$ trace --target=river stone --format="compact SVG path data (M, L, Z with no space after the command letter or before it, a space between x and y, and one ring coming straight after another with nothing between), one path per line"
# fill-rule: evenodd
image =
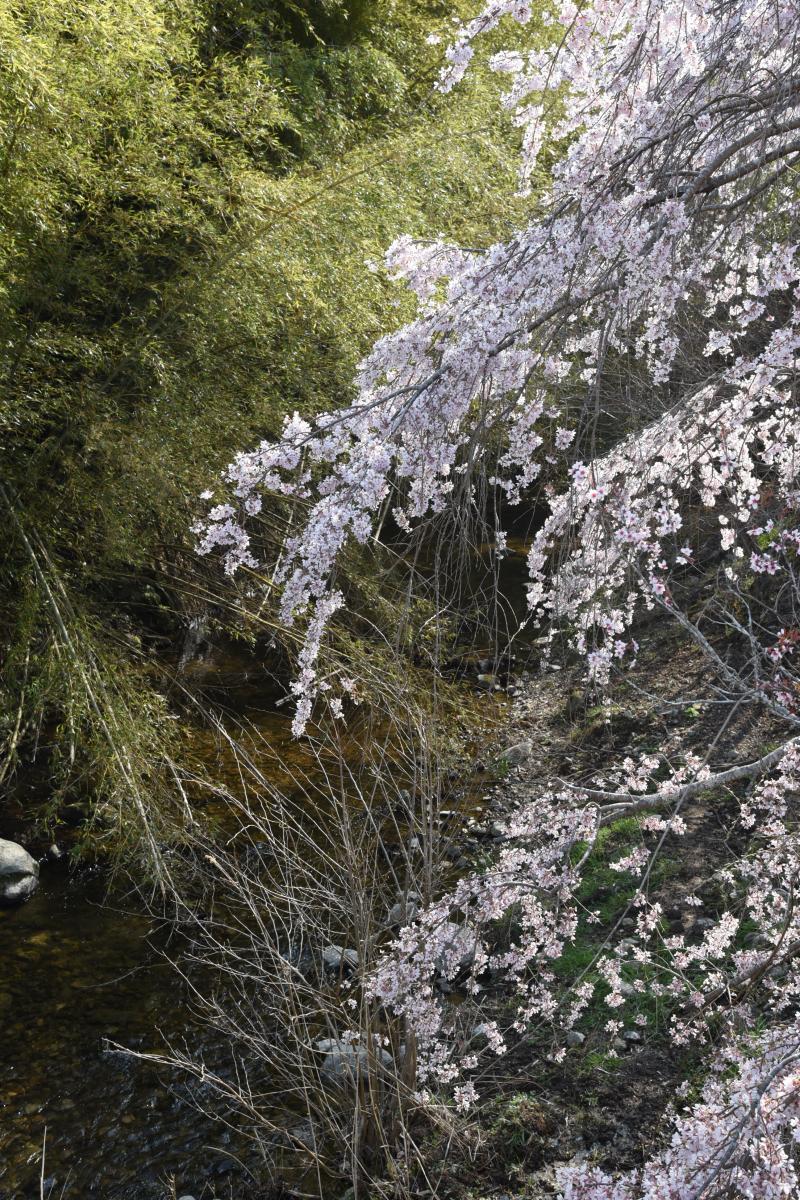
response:
M453 922L445 922L437 932L438 940L438 949L434 959L434 965L437 972L452 979L471 968L475 958L475 938Z
M347 973L357 970L359 963L359 956L356 950L334 944L326 947L322 950L322 960L325 970L335 973L343 972Z
M314 1126L309 1120L287 1129L286 1134L287 1139L291 1144L300 1145L311 1151L316 1150L317 1140Z
M39 865L19 844L0 838L0 904L7 905L19 904L30 898L38 887Z
M336 1048L341 1044L339 1039L335 1038L324 1038L317 1040L314 1044L314 1048L319 1052L327 1054Z
M411 922L416 919L419 910L418 899L413 898L417 894L409 894L408 900L405 904L401 901L396 902L389 911L386 923L390 926L399 926Z
M368 1068L369 1054L365 1046L342 1042L333 1047L326 1055L322 1063L321 1072L332 1082L340 1085L355 1083L359 1074L365 1074ZM380 1066L386 1068L392 1064L391 1056L384 1050L376 1050L373 1056L373 1063L376 1059Z
M533 753L533 745L531 741L522 741L506 748L501 755L501 759L505 760L509 765L517 765L529 759Z

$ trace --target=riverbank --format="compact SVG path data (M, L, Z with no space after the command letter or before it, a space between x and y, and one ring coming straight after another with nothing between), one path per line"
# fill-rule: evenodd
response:
M144 914L133 895L108 897L102 870L71 872L64 858L44 864L40 891L26 906L0 913L0 952L8 970L0 994L3 1034L0 1198L26 1200L40 1177L42 1145L46 1126L46 1177L58 1191L108 1200L161 1200L170 1196L233 1197L253 1186L247 1164L263 1179L251 1145L212 1119L213 1096L171 1072L105 1052L106 1040L146 1053L170 1043L223 1072L231 1067L228 1046L194 1018L190 985L168 961L178 949L169 925ZM479 658L457 668L489 719L477 774L454 778L440 804L439 848L449 883L490 863L505 841L505 822L513 810L560 780L583 784L625 759L659 749L676 762L692 751L702 754L720 732L710 766L755 756L779 729L690 701L706 687L704 662L667 622L655 621L644 630L638 664L615 691L613 705L602 706L585 690L580 667L542 668L535 655L494 676ZM531 1027L521 1036L510 1031L507 1055L483 1056L474 1078L481 1103L460 1129L463 1145L448 1156L429 1130L427 1154L444 1161L440 1194L453 1200L556 1195L555 1168L587 1158L617 1168L635 1165L666 1130L665 1097L694 1070L693 1057L671 1045L663 1019L650 1013L638 1036L608 1044L602 1005L590 1011L559 1062L548 1030ZM699 799L684 811L692 839L668 838L650 888L675 930L691 929L697 915L681 901L728 852L724 805L711 810ZM604 941L623 942L632 921L628 908L636 886L598 861L587 870L580 899L603 918L590 929L584 927L555 968L566 990L574 984ZM510 1027L510 998L500 977L483 990L483 1011ZM608 829L603 849L624 852L640 842L638 824L628 819ZM289 720L272 712L262 733L280 763L281 729ZM333 1182L332 1197L347 1190Z
M481 1099L461 1129L462 1145L446 1162L440 1195L455 1200L537 1200L560 1195L555 1173L563 1166L589 1161L611 1172L635 1168L669 1139L674 1112L670 1099L684 1080L695 1086L703 1077L701 1047L677 1047L669 1033L670 1007L642 1006L640 1026L612 1039L603 1028L610 1014L603 1001L593 1003L567 1042L564 1056L549 1026L534 1023L521 1034L512 1028L513 1010L503 984L485 989L482 1019L496 1019L506 1034L508 1052L499 1059L485 1051L471 1077ZM754 760L786 734L778 720L701 702L708 692L708 663L667 619L656 619L643 628L637 666L615 686L613 704L601 705L585 688L582 665L523 675L508 713L499 760L503 776L487 795L488 819L469 830L464 848L473 870L485 867L505 843L504 824L517 807L564 783L587 786L623 763L657 751L674 764L695 753L715 771L734 761ZM647 885L648 899L661 905L667 930L693 938L712 925L722 896L714 877L736 851L734 795L702 795L684 805L685 836L667 835ZM580 924L576 939L553 965L563 996L588 975L599 949L625 945L635 922L637 881L606 864L643 844L638 819L626 817L602 831L600 849L588 862L579 894L584 913L599 913L599 920ZM432 1163L441 1161L444 1149L432 1135L428 1150ZM696 894L704 901L700 910L686 900Z
M163 1200L175 1196L251 1197L255 1178L265 1197L273 1195L268 1171L253 1140L214 1119L215 1096L187 1076L107 1051L109 1042L143 1053L176 1050L229 1078L236 1076L233 1045L197 1011L195 987L210 996L220 982L213 970L184 975L187 944L168 919L155 917L122 873L111 888L107 861L93 865L69 855L83 839L77 812L57 830L60 858L48 854L52 833L37 826L39 790L29 788L5 814L0 834L23 843L42 862L39 890L26 905L0 911L0 960L4 965L0 1004L0 1200L26 1200L40 1188L43 1144L47 1196L98 1196L105 1200ZM331 786L312 747L291 737L289 708L279 705L274 676L251 656L227 646L191 663L184 681L221 711L269 786L289 795L302 784L311 790L304 810L311 828L324 808L322 797ZM181 729L190 753L219 791L197 792L195 817L221 846L240 831L240 815L230 804L247 796L239 753L215 726L198 721ZM465 698L495 724L504 693L477 683L481 662L470 662L462 686ZM455 802L476 806L488 777L484 769L473 777L450 781ZM354 771L361 755L358 739L350 735L344 749ZM252 864L252 845L244 842L241 860ZM297 1113L286 1112L287 1129L298 1122ZM198 851L187 846L183 852L196 862ZM333 1183L330 1196L338 1196L344 1185Z

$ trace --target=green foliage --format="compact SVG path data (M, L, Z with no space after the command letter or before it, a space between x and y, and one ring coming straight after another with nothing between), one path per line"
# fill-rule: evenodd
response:
M608 864L642 842L638 819L634 817L618 820L600 829L592 851L583 869L577 897L586 909L597 913L603 926L613 923L630 901L636 890L636 882L629 872L614 871ZM573 850L573 861L579 861L586 848L584 843Z
M478 244L500 236L516 221L514 136L495 112L493 82L476 74L454 103L431 91L440 52L426 44L427 33L445 31L451 6L386 0L94 0L13 0L0 8L0 337L6 350L0 392L0 473L23 528L35 533L71 599L78 622L118 648L115 672L136 661L131 639L145 637L145 650L174 648L187 619L222 589L192 561L190 531L199 494L237 450L277 431L288 411L314 412L350 398L354 367L372 341L411 311L405 294L366 267L397 234L454 234ZM10 712L25 709L24 728L66 708L67 681L42 667L54 637L50 608L22 601L32 564L20 536L11 535L0 572L0 630L10 650L4 665L3 694ZM145 724L161 729L140 673L134 672ZM29 662L26 688L20 691L18 663Z
M611 1015L603 1000L609 989L595 968L595 961L607 937L631 905L641 883L631 872L614 870L608 865L641 844L640 818L629 817L613 822L599 831L595 844L581 872L581 882L576 893L583 911L574 941L566 946L563 953L554 965L555 973L567 988L579 980L588 979L600 984L580 1023L582 1029L589 1030L602 1027ZM643 1015L651 1029L663 1019L663 1013L647 988L643 995L633 994L625 1005L625 1019ZM663 851L657 857L648 876L648 888L661 886L678 867ZM651 977L651 968L644 972L641 968L626 964L622 970L622 977L629 983ZM577 864L588 847L583 843L573 848L572 857Z
M52 828L66 799L82 821L81 848L101 848L138 866L140 882L165 883L163 845L175 839L191 817L181 805L183 799L172 758L179 741L163 696L148 684L146 668L131 661L130 648L113 642L97 624L76 612L45 551L25 538L32 569L21 577L17 616L0 685L0 738L5 750L0 782L12 771L22 743L35 744L43 795L37 815L40 828Z
M518 1161L522 1158L538 1160L547 1141L553 1134L557 1125L554 1115L539 1098L523 1092L500 1098L487 1106L486 1117L491 1150L505 1162Z

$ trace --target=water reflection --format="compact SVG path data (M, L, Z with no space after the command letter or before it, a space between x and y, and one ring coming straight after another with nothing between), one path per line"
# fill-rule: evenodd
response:
M89 872L72 879L61 863L43 867L41 891L24 907L0 913L0 1198L39 1197L42 1143L46 1126L46 1195L73 1197L99 1196L106 1200L142 1200L165 1195L164 1181L173 1174L180 1193L200 1194L202 1180L221 1170L237 1171L235 1164L209 1148L220 1145L221 1130L209 1119L204 1119L150 1067L103 1051L106 1037L135 1048L161 1047L159 1030L169 1037L185 1037L187 1027L186 992L163 956L165 934L142 915L107 906L103 880Z
M39 1197L43 1142L46 1129L45 1196L67 1200L95 1196L104 1200L157 1200L173 1195L247 1195L249 1146L198 1110L189 1098L187 1086L130 1057L107 1053L105 1039L136 1049L161 1051L166 1041L189 1046L190 1054L224 1075L231 1049L192 1021L188 988L167 960L169 929L154 924L134 899L109 903L103 873L85 870L74 874L64 861L43 865L40 890L25 907L0 912L0 1200L29 1200ZM218 653L191 666L189 685L213 707L225 710L225 727L243 743L269 781L312 815L324 811L324 776L309 744L292 740L288 710L275 706L280 697L273 679L244 652ZM240 762L225 736L199 721L184 732L199 768L237 795L244 785ZM340 749L354 770L370 739L390 742L386 731L358 718L349 726ZM208 821L227 835L236 827L221 795L198 790L192 797ZM473 810L479 803L479 790L461 797L460 812ZM24 838L7 820L0 836ZM505 569L515 575L522 555L517 551ZM298 778L305 778L308 790L296 791Z

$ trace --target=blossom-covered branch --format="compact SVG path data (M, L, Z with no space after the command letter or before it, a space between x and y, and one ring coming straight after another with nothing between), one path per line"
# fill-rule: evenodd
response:
M302 499L309 508L301 530L286 542L277 572L284 621L311 615L298 730L315 692L314 666L319 634L338 602L332 577L346 540L368 541L392 493L401 526L447 506L459 476L472 473L489 452L493 427L505 442L495 479L513 504L553 460L579 454L589 435L580 419L603 403L634 404L635 414L667 410L603 462L573 461L572 484L531 550L531 606L545 614L574 614L582 625L591 671L601 680L625 645L636 596L609 607L609 597L635 565L637 594L663 596L668 565L663 542L681 528L680 499L691 489L719 513L723 550L752 533L766 477L773 477L789 501L797 491L798 457L794 365L799 341L796 169L800 115L796 3L735 0L719 5L703 0L607 0L596 4L556 6L551 44L494 56L493 66L511 78L505 102L523 133L523 181L530 180L544 142L568 146L530 224L512 239L481 252L403 238L387 252L389 274L406 280L419 297L419 318L378 342L358 371L359 396L352 406L309 422L293 416L278 441L241 454L226 472L231 499L210 509L200 548L223 548L227 570L257 562L248 525L270 492ZM467 67L476 38L508 15L525 23L531 8L513 0L492 0L451 46L441 86L451 88ZM552 546L577 528L580 547L552 589L546 567ZM754 558L754 569L771 571L777 555Z
M800 147L800 8L796 0L562 0L551 8L549 41L494 55L493 67L510 79L504 102L522 134L521 191L538 189L530 222L511 239L481 251L403 238L386 255L389 274L407 281L419 300L416 320L379 341L359 368L357 400L338 413L288 420L282 438L241 454L226 472L227 501L209 512L201 548L222 548L228 571L258 561L249 523L271 493L303 501L306 514L276 567L284 621L308 620L295 727L301 733L319 691L315 664L327 621L342 601L334 575L347 540L369 541L387 504L402 528L449 506L483 468L513 506L557 473L568 480L529 552L531 612L583 657L590 686L603 690L636 657L636 622L655 607L676 618L704 656L719 703L764 707L790 729L778 750L718 773L691 761L660 780L661 759L625 763L619 790L550 788L515 814L496 862L429 906L398 938L366 986L376 1000L404 1017L418 1041L421 1084L455 1084L461 1106L474 1097L475 1053L457 1051L440 983L458 981L476 997L486 971L501 975L516 991L518 1030L534 1021L551 1026L559 1058L566 1034L598 1000L607 1007L609 1038L634 1021L641 996L667 1008L675 1044L705 1043L713 1019L721 1039L699 1100L677 1116L671 1144L641 1169L616 1178L585 1164L565 1174L563 1184L572 1200L689 1200L718 1195L773 1197L797 1194L800 975L794 887L800 871L798 825L800 686L800 423L798 419ZM753 784L737 803L736 826L748 851L717 873L730 902L691 935L669 932L646 884L664 837L686 835L681 807L706 789ZM552 969L583 921L600 921L579 900L581 873L605 819L636 812L642 843L609 866L637 881L632 937L600 945L591 969L565 993ZM453 88L467 69L482 36L509 16L525 26L532 11L522 0L489 0L449 48L440 87ZM520 929L509 949L492 948L490 925L513 904ZM540 183L543 146L563 149L546 187ZM703 621L690 615L691 584L703 597ZM503 1034L489 1023L489 1051L503 1052ZM763 1034L741 1033L757 1014L768 1018ZM759 932L757 944L742 944L745 919ZM720 648L714 628L728 635L735 652Z

